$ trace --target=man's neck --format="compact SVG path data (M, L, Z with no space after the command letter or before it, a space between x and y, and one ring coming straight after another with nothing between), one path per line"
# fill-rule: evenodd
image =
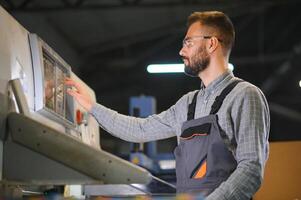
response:
M221 62L211 62L207 68L204 71L200 72L199 77L202 81L206 88L212 81L213 81L221 75L225 73L228 69L228 63L224 61L219 61Z

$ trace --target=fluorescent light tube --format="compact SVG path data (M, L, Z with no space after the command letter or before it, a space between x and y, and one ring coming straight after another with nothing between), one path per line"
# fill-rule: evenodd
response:
M184 64L151 64L147 66L147 71L150 73L183 73L184 71ZM229 63L230 64L228 66L231 71L235 70L233 64Z

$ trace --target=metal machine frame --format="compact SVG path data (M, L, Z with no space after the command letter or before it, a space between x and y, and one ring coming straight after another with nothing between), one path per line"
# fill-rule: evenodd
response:
M99 128L96 120L90 115L86 123L79 124L74 122L74 115L77 111L84 112L82 107L75 102L72 97L66 97L67 108L71 111L66 115L47 108L44 99L44 71L43 55L47 56L55 62L55 67L75 80L85 88L93 100L96 100L94 91L90 88L73 73L70 66L52 49L35 34L31 34L0 6L0 27L1 31L0 38L0 98L1 102L0 107L0 199L4 188L22 189L28 186L60 185L71 184L124 184L139 183L146 184L151 181L152 175L146 170L120 158L102 150L99 143ZM62 90L66 94L66 87ZM83 139L88 136L88 140Z

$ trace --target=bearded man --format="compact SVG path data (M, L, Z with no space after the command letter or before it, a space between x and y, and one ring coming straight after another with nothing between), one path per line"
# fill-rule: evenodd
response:
M234 43L235 34L232 22L224 13L216 11L194 12L188 17L188 29L183 42L183 46L179 53L185 63L185 73L190 76L199 77L201 81L201 86L199 90L190 92L181 97L174 105L164 112L144 118L138 118L122 115L100 104L93 104L86 92L73 80L67 79L66 84L77 88L68 92L99 122L100 126L113 135L127 141L134 142L146 142L173 137L178 137L178 145L174 152L176 159L177 193L201 193L209 200L250 199L259 188L262 182L265 164L268 157L268 139L270 123L270 118L268 105L263 93L255 86L234 76L228 68L229 57Z

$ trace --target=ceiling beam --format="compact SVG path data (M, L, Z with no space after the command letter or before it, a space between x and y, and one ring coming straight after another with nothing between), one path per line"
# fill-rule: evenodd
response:
M265 80L261 86L262 91L264 92L267 97L271 95L272 93L282 81L287 80L285 77L286 77L294 70L292 70L295 66L294 67L294 63L296 60L300 60L301 48L301 41L299 44L294 47L288 59L284 62L274 71L269 78Z
M301 113L294 110L285 106L276 103L270 102L269 103L269 107L272 112L279 115L299 123L301 122Z
M81 54L86 60L90 60L91 57L97 57L103 53L111 51L115 49L120 49L127 48L131 46L140 42L152 41L158 38L163 37L170 35L178 35L179 33L183 33L184 35L185 28L184 23L180 22L182 23L177 23L167 27L168 26L159 27L151 30L147 30L147 31L119 38L115 38L114 40L111 40L104 42L87 46L80 50Z
M85 0L77 0L74 4L75 7L79 7L82 6Z
M66 7L67 8L72 6L72 4L67 0L61 0L62 4L63 2L64 7Z
M259 64L264 64L276 62L280 62L286 60L290 57L291 53L292 52L281 52L277 53L274 53L261 55L247 56L241 56L233 57L233 55L230 59L230 62L235 65L244 66L242 65ZM253 66L256 67L256 65ZM273 65L272 67L274 67Z
M269 51L273 51L277 50L277 48L281 47L282 44L288 41L286 40L291 37L295 37L295 32L293 31L297 29L300 27L301 19L300 15L295 15L294 18L294 20L285 20L285 28L281 28L279 32L277 31L277 33L276 35L275 33L276 38L272 43L271 41L269 48L268 46L267 52ZM278 30L279 30L279 26L277 23L277 30Z
M15 10L17 8L13 1L11 0L3 0L3 3L1 0L1 5L2 5L8 9L9 10Z
M58 0L64 3L61 5L52 4L48 5L44 5L41 3L36 3L30 7L26 7L16 6L18 5L12 2L18 2L18 0L1 0L8 4L5 8L12 12L55 12L69 10L100 10L105 9L128 8L148 8L169 7L188 6L201 6L202 10L216 9L221 10L226 10L230 8L235 8L239 7L241 9L235 9L239 14L242 10L250 12L253 7L257 7L286 4L298 2L297 0L276 1L269 0L261 1L260 4L256 3L252 0L241 1L237 0L226 3L221 4L220 1L212 1L208 2L198 1L168 1L148 2L140 0L131 0L133 1L125 0L118 0L124 3L120 4L116 4L116 1L111 0L111 2L94 1L88 4L78 3L82 1L78 1L74 4L67 0Z
M24 9L25 8L33 1L31 0L24 0L22 4L21 3L19 7Z

